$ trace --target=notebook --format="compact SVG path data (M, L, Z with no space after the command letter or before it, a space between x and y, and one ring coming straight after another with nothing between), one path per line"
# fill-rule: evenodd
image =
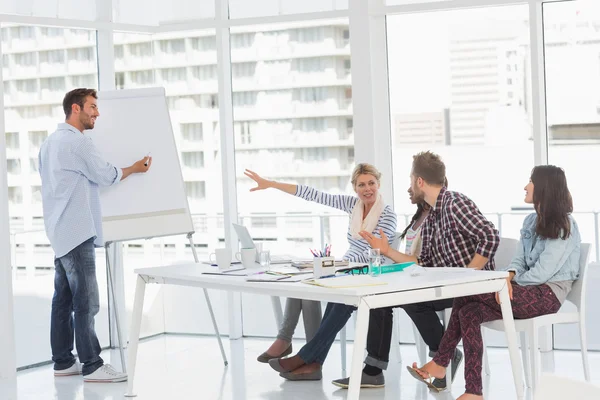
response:
M317 279L312 279L304 280L303 283L329 288L346 288L368 286L373 286L386 285L386 282L368 275L339 275L334 277Z

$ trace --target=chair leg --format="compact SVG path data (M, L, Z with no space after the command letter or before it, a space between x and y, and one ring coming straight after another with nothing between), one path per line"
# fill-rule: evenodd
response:
M529 333L530 359L531 368L530 369L531 378L530 380L532 389L534 393L536 389L538 376L539 376L539 369L540 365L539 358L539 336L538 338L539 331L537 327L533 327L533 329Z
M427 361L427 347L414 323L413 326L413 330L416 348L417 349L417 353L420 363L420 365L424 365Z
M346 356L347 358L346 347L347 337L346 326L344 326L340 332L340 338L341 354L341 358L342 372L341 376L346 376Z
M398 363L402 363L402 358L400 346L399 325L399 317L397 311L397 309L393 309L393 320L392 341L392 345L394 346L396 353L398 361Z
M488 358L486 342L485 337L485 328L481 327L481 331L483 346L483 363L484 371L485 375L490 376L491 374L489 363L489 358Z
M587 346L587 340L586 327L585 320L580 320L579 325L580 339L582 359L584 372L585 380L589 382L591 378L590 375L590 370L588 357Z
M532 367L530 363L529 351L528 346L527 335L525 331L521 331L520 334L520 345L523 365L525 378L525 383L527 388L532 388L532 378L531 380L532 374Z

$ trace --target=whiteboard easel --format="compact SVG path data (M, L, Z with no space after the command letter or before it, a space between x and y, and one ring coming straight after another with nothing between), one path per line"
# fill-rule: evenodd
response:
M189 240L195 262L199 262L192 237L194 228L187 198L177 150L166 100L164 87L98 92L98 107L101 114L94 129L85 134L90 136L106 161L116 166L126 166L131 165L148 153L152 153L153 163L148 173L131 175L120 184L101 189L101 202L103 214L102 226L104 239L109 291L115 313L115 321L123 371L127 373L120 318L116 302L114 272L109 253L110 246L120 242L185 234ZM228 364L207 289L203 289L225 366Z

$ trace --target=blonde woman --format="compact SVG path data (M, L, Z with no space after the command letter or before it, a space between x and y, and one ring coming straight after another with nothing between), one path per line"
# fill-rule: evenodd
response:
M245 175L256 182L257 186L250 190L254 191L274 188L295 196L347 212L350 216L348 235L349 247L342 259L357 262L367 262L365 251L371 247L358 233L364 230L378 235L381 228L392 241L395 235L397 220L396 215L390 206L384 204L381 194L379 193L381 174L373 165L362 163L356 166L352 174L351 180L356 196L346 195L331 195L303 185L290 184L267 180L250 170L245 170ZM260 355L257 360L266 363L271 359L284 357L292 353L291 340L302 310L307 341L311 340L319 327L321 319L321 308L319 302L294 299L287 299L283 323L276 340L267 351Z

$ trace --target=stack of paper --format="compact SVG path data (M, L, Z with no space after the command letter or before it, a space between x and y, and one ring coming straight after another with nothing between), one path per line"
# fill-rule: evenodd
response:
M368 275L343 275L327 278L303 280L303 282L308 284L330 288L344 288L368 286L386 285L386 282Z

